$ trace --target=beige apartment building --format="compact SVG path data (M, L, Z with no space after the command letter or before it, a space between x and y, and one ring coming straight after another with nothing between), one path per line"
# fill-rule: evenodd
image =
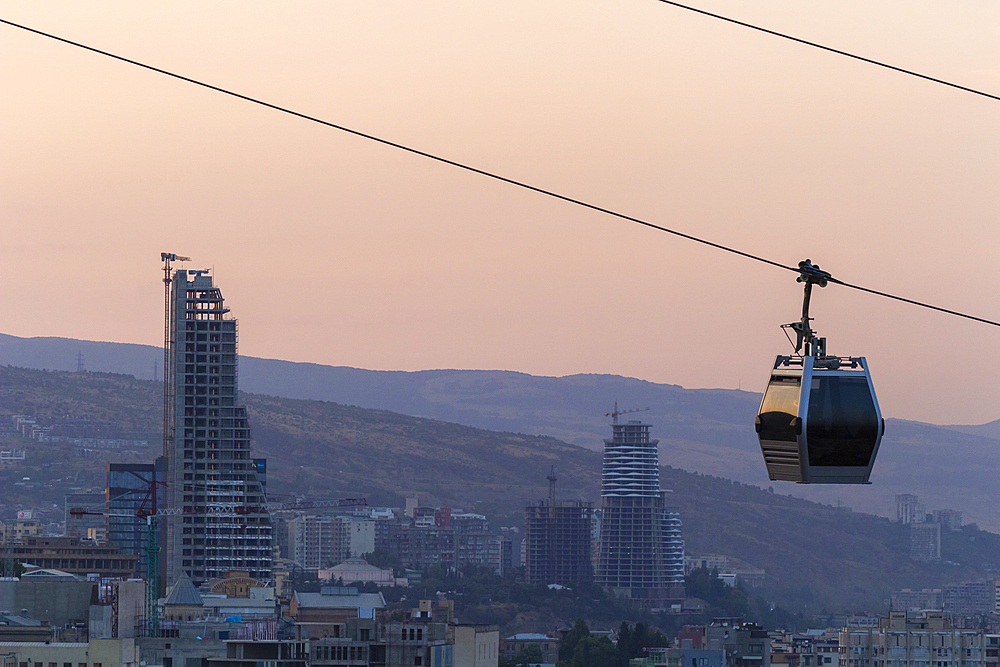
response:
M846 628L840 633L841 667L985 667L986 637L982 630L963 630L953 629L942 611L924 611L918 612L892 611L888 618L881 619L878 628Z

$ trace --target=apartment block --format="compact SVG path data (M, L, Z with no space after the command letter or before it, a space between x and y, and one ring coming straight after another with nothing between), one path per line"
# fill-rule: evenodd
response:
M941 525L936 523L910 523L910 558L922 562L941 561Z
M940 611L927 611L908 613L904 611L892 611L887 618L880 619L879 628L846 628L839 634L842 657L841 667L984 667L986 643L983 630L963 630L953 629L946 615Z
M307 570L317 570L334 566L350 558L373 552L375 548L375 521L349 516L300 516L288 521L289 545L293 560Z

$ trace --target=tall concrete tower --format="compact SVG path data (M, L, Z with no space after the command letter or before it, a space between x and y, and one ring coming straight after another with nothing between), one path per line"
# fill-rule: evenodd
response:
M265 508L264 461L250 458L250 431L245 407L237 405L237 321L230 316L221 292L207 271L178 270L173 274L168 304L169 359L166 449L166 506L175 513L166 515L166 544L160 548L166 563L166 585L171 585L185 572L196 586L233 570L247 571L252 578L266 581L272 578L272 524Z
M650 426L634 420L618 425L616 415L612 439L605 440L602 486L602 506L599 547L594 581L618 596L645 601L652 606L662 606L670 600L683 598L683 546L679 513L666 507L659 481L657 440L650 440Z

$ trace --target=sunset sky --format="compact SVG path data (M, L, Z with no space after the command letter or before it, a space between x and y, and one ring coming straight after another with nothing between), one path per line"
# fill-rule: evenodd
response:
M609 373L692 387L763 389L774 356L791 350L778 325L798 319L802 294L793 274L526 191L0 24L0 333L161 344L163 327L161 250L193 257L184 268L211 268L240 326L240 354L375 369L507 369L539 375ZM842 280L1000 321L996 271L1000 240L1000 103L651 1L361 2L0 2L1 17L359 130L790 265L808 257ZM833 354L867 356L885 415L936 423L982 423L1000 418L996 355L1000 329L833 286L813 292L815 326ZM1000 95L1000 2L698 1L698 7Z

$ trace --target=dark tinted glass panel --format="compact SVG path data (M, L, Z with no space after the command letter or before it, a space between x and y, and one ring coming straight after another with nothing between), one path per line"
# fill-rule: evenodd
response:
M761 425L759 436L761 440L767 440L795 442L797 438L796 430L791 421L798 416L801 377L794 377L772 376L765 394L759 417Z
M873 399L865 377L824 376L813 378L810 394L807 417L807 434L809 466L868 466L878 435L878 422Z

